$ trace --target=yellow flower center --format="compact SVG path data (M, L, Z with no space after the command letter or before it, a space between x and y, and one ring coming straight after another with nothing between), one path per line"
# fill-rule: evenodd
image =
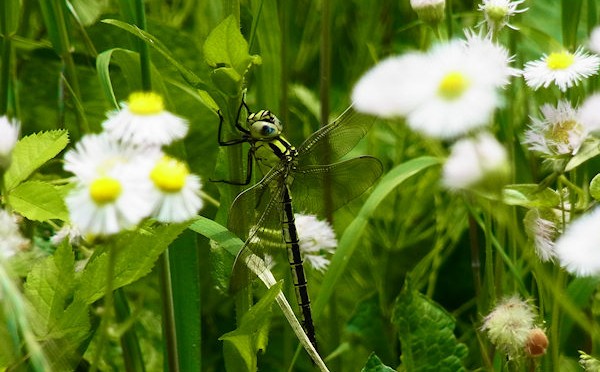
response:
M570 144L570 137L571 133L580 133L582 129L581 124L574 120L568 120L556 124L548 128L545 136L555 143L560 144Z
M438 93L444 98L449 100L453 100L459 98L469 86L469 82L467 78L460 72L455 71L447 74L441 81L438 88Z
M164 110L164 105L163 100L161 96L153 92L135 92L130 94L128 101L128 107L131 112L138 115L152 115L160 113Z
M93 201L99 204L104 204L112 202L116 200L121 193L122 189L121 185L119 181L111 177L105 176L98 178L92 182L89 189L90 195Z
M150 174L150 178L158 188L164 192L177 192L181 190L185 184L186 178L189 174L189 170L185 164L175 159L165 156L154 167Z
M552 70L563 70L569 67L573 64L575 59L574 55L568 52L565 51L561 52L554 52L549 55L546 60L547 66Z

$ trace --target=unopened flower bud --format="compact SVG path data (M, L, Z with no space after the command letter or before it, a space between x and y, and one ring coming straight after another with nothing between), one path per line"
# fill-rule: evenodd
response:
M545 354L549 342L547 337L545 333L541 328L535 328L530 331L528 338L526 342L525 349L526 354L532 357L538 357Z
M439 24L444 18L445 0L411 0L410 2L411 6L418 16L420 20L429 25L433 27Z

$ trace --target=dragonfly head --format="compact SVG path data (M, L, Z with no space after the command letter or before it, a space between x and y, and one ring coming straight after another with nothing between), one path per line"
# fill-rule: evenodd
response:
M282 131L282 127L281 123L277 117L267 110L262 110L250 114L247 119L247 124L249 128L251 136L256 139L273 139L280 135Z

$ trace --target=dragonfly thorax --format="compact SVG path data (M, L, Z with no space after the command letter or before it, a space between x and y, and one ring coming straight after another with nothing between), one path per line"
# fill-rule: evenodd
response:
M282 131L282 127L281 123L277 117L267 110L262 110L250 114L247 119L247 124L250 131L250 136L255 139L266 140L273 139L280 135Z

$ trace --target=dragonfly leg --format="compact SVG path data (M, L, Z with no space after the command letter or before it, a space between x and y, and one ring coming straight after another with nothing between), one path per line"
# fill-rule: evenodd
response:
M227 184L239 186L245 186L249 184L250 184L252 178L253 164L253 153L252 148L249 152L248 150L247 160L246 173L246 177L244 181L238 181L219 179L221 180L208 179L212 182L226 183Z
M220 120L218 130L218 142L220 146L227 146L236 145L241 143L248 142L249 131L245 130L242 128L237 128L240 129L244 133L242 137L240 138L224 141L222 137L222 129L224 121L224 118L220 110L218 110L217 113L219 116Z

